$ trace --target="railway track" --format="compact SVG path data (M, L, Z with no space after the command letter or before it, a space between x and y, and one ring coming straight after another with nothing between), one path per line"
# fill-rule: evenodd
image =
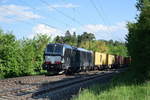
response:
M92 82L93 83L93 82L95 83L94 80L99 80L101 78L102 79L106 78L106 77L111 77L113 74L118 73L124 70L121 69L121 70L103 71L103 72L98 72L99 71L89 72L89 73L80 73L80 74L77 74L72 76L58 75L58 76L50 76L50 77L45 77L45 79L44 79L44 76L38 76L38 77L36 77L36 78L34 77L34 81L32 76L32 80L33 82L31 82L30 77L28 77L28 80L26 79L26 81L23 82L23 79L25 79L25 78L21 78L21 79L20 78L18 79L16 78L16 79L14 79L14 81L12 79L11 82L10 82L10 80L9 81L7 80L7 81L6 80L3 80L3 82L0 83L1 84L1 83L3 84L6 83L7 84L7 82L10 82L11 83L12 81L13 85L10 85L9 87L12 86L11 88L8 88L6 89L6 88L2 90L0 90L0 100L30 100L31 99L32 100L32 99L47 99L47 98L51 98L52 100L59 100L66 97L63 97L64 95L67 96L67 94L63 94L68 92L66 92L67 90L65 89L72 88L72 89L76 87L80 87L77 90L80 88L86 86L86 84ZM30 80L30 82L29 83L27 82L26 81ZM44 81L44 80L47 79L47 82ZM14 88L12 88L14 84ZM40 79L42 78L42 81ZM14 83L16 83L15 85ZM85 85L82 84L85 84Z

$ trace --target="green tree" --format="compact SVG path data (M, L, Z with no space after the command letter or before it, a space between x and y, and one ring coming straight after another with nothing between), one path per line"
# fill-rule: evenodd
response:
M75 32L74 31L72 36L70 32L68 31L70 30L67 30L64 37L62 36L56 36L54 40L55 43L63 43L68 44L73 46L77 46L77 37Z
M19 51L19 45L16 40L14 34L13 36L10 32L6 33L4 33L1 29L0 34L0 69L1 73L5 76L3 77L19 76L20 72L19 71L19 64L18 59L15 58L19 58L20 57L17 52Z
M22 40L21 43L22 47L21 45L21 49L20 52L18 52L21 56L20 62L21 64L22 65L20 70L22 74L21 76L28 75L32 75L34 72L34 59L35 51L34 53L35 49L32 43L33 41L29 39L25 39L27 40Z
M67 30L65 34L65 37L71 37L71 34L69 30Z
M76 41L78 41L77 45L79 48L80 45L87 42L88 40L88 45L89 49L91 45L90 42L92 42L95 38L95 37L93 33L89 33L85 32L83 34L79 35L78 36L78 40ZM83 42L84 43L82 43L82 42Z
M54 42L57 43L64 43L64 40L62 36L57 36L54 38Z
M41 66L43 62L43 55L45 47L50 41L51 43L51 38L46 35L38 35L33 38L34 39L30 39L16 40L15 36L8 32L9 33L4 33L1 29L0 31L0 77L13 77L18 76L31 75L37 73L39 73L41 70Z
M34 53L34 57L33 62L34 60L33 64L34 62L34 70L40 72L42 63L43 63L43 54L47 44L51 42L51 37L50 37L46 35L41 35L39 34L33 38L33 40L32 44L34 47L34 51L35 55Z
M137 17L137 22L135 23L128 23L128 27L129 33L127 36L127 45L130 56L131 54L132 60L132 66L131 68L137 78L143 79L150 76L150 61L149 63L150 55L149 57L150 53L150 21L150 0L138 0L137 6L136 6L138 10L140 13Z

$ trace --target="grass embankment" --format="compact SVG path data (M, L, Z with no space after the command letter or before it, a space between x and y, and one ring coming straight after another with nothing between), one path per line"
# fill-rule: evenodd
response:
M125 75L120 75L122 76L116 77L109 83L105 84L98 84L91 87L87 89L82 90L79 94L79 95L73 98L73 100L150 100L150 81L140 82L128 80L127 79L128 75L127 77L120 77ZM131 80L131 77L130 78Z

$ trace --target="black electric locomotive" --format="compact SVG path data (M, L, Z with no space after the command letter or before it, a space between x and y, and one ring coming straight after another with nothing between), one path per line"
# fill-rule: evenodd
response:
M91 51L89 51L85 49L73 47L69 45L56 43L52 44L53 43L49 44L48 44L44 52L44 60L43 69L47 70L49 72L56 72L60 73L64 72L69 73L73 73L77 72L81 70L84 70L91 69L93 65L93 52Z

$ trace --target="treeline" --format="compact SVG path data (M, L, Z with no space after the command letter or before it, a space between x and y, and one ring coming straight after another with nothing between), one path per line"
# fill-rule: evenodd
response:
M126 44L122 42L110 40L109 41L103 40L96 40L95 36L93 35L95 34L84 32L82 33L84 34L78 35L77 36L75 32L72 33L72 35L69 31L69 29L65 34L65 36L56 36L56 39L55 37L54 42L59 43L64 43L69 44L73 46L84 48L89 50L96 51L104 53L114 54L124 56L128 56L127 47L126 49Z
M59 36L55 37L52 41L51 37L50 37L46 35L38 35L36 36L32 39L25 38L21 40L17 40L15 36L11 33L9 32L5 33L4 31L0 30L0 78L14 77L21 76L32 75L37 74L41 74L45 71L43 71L41 66L43 62L43 56L44 50L47 44L50 43L64 43L69 44L73 46L79 47L95 51L120 55L122 55L126 56L127 54L127 50L124 43L121 43L117 41L111 41L113 40L108 41L102 40L96 40L94 34L85 32L84 33L80 35L76 35L75 31L72 36L68 30L65 34L65 36Z
M131 71L132 69L132 74L134 74L134 78L138 80L141 79L139 80L148 79L146 78L150 77L150 0L138 0L137 4L136 6L139 13L136 18L136 22L134 23L128 23L128 27L129 33L127 37L127 41L128 41L127 45L130 56L131 54L132 60L132 64Z

